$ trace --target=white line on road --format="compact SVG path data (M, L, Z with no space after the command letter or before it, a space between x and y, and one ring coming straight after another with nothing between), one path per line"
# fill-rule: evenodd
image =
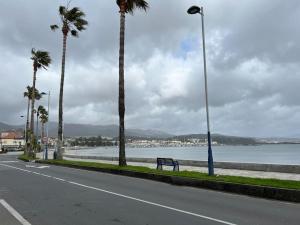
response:
M2 163L14 163L19 161L0 161Z
M113 195L141 202L159 207L168 209L186 214L198 217L209 220L217 222L228 225L236 225L236 224L221 220L206 216L199 214L194 213L167 206L160 204L144 200L129 196L113 192L102 189L97 188L85 185L79 183L73 182L68 181L68 183L83 187L107 193Z
M22 171L35 174L38 175L48 177L57 180L65 182L71 184L89 189L90 189L103 192L109 194L140 202L159 207L167 209L185 214L212 221L227 225L238 225L233 223L218 219L191 212L179 209L164 205L148 201L133 197L113 192L98 188L78 183L55 177L40 173L35 172L28 170L22 169L17 167L11 166L4 164L0 164L0 165Z
M0 202L9 212L10 213L23 225L31 225L28 221L23 218L17 211L8 204L5 200L1 199L0 198Z
M27 165L24 167L31 168L36 168L41 169L48 168L51 166L37 166L31 165Z

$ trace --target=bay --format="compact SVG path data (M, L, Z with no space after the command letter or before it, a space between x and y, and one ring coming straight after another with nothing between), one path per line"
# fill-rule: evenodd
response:
M223 162L257 163L268 164L298 165L300 165L300 144L268 144L270 145L247 146L212 146L214 161ZM136 158L146 158L167 157L177 159L205 161L207 160L207 146L201 146L199 147L168 147L146 148L126 148L126 156ZM71 154L87 156L97 156L118 157L118 147L97 147L88 149L70 150L66 151L67 154Z

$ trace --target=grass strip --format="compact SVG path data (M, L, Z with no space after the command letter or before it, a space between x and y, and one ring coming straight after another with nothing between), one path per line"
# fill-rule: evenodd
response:
M39 162L43 163L43 162L51 164L60 165L80 166L92 168L107 169L117 170L130 171L154 174L171 176L175 176L203 180L226 182L239 184L254 185L259 186L280 188L300 190L300 181L283 180L273 179L252 178L248 177L232 176L221 175L211 176L206 175L208 174L198 172L190 171L181 171L177 172L171 171L164 171L153 169L147 167L133 166L129 166L121 167L116 165L99 163L93 162L73 161L65 160L40 160Z
M36 160L36 158L30 157L24 154L22 155L21 155L17 158L20 160L27 162L34 160Z

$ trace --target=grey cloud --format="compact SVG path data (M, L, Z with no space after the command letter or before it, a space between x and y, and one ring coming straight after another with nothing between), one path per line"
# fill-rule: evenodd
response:
M299 120L299 103L298 96L300 80L298 63L300 52L298 42L300 34L296 24L300 16L300 4L295 0L290 0L286 3L278 0L217 1L204 1L208 64L209 95L213 132L238 135L263 136L294 136L298 134ZM148 1L151 7L148 13L140 12L126 17L126 70L125 75L126 91L126 123L127 127L164 130L172 133L205 133L205 109L202 58L200 17L187 15L186 9L196 2L191 0L183 1L165 0L163 1ZM85 10L89 23L88 29L80 34L78 39L70 37L68 41L64 103L64 122L104 124L118 124L118 64L119 20L118 9L114 1L109 0L97 1L88 1L78 0L71 3ZM54 64L46 71L39 71L37 83L39 89L43 91L51 90L51 120L57 121L57 111L60 76L61 46L61 32L52 33L48 25L59 22L57 9L60 4L65 4L65 1L13 0L2 2L0 10L0 66L0 87L2 92L0 116L0 121L20 124L19 115L26 113L26 101L22 96L25 87L32 82L32 67L30 59L30 51L31 47L50 51ZM44 98L39 104L46 104L48 99Z

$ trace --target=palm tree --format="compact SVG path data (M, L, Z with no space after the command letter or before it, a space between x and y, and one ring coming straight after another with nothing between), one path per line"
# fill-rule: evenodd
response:
M124 81L124 58L125 36L125 17L126 13L133 14L134 10L138 8L147 11L148 7L148 3L144 0L116 0L117 3L120 9L120 38L119 61L119 166L126 166L125 145L125 126L124 122L125 112L125 93L124 88L125 90Z
M48 121L48 113L44 107L42 106L41 105L39 112L39 118L41 122L42 126L41 142L43 145L44 143L44 136L45 132L44 127L45 123L49 122Z
M24 95L25 98L28 98L27 112L26 127L26 131L25 135L26 139L25 152L26 155L27 153L27 146L28 138L29 122L29 118L30 104L32 96L32 92L33 88L29 86L26 87L27 92L26 90L23 95ZM43 97L42 96L36 88L35 90L35 100L39 100Z
M38 139L39 134L38 131L39 129L38 124L41 113L42 114L47 110L41 105L39 105L36 111L37 120L36 123L36 135Z
M77 37L79 32L85 30L88 23L84 18L86 14L77 7L70 9L64 6L59 6L59 14L62 24L61 28L63 35L63 49L62 54L61 77L60 87L59 104L59 113L58 136L58 151L57 158L62 159L63 152L62 148L63 144L63 94L65 71L66 46L69 32L72 36ZM51 25L50 28L54 31L60 27L57 25Z
M33 72L34 70L33 77L33 82L32 89L35 90L36 80L36 76L37 70L42 68L47 69L47 68L51 63L51 59L48 52L47 51L43 51L32 49L31 52L32 55L31 60L33 60ZM32 91L31 100L31 120L30 124L31 138L32 143L30 144L33 144L34 136L34 113L35 95L35 91ZM31 146L31 151L33 151L33 146Z

